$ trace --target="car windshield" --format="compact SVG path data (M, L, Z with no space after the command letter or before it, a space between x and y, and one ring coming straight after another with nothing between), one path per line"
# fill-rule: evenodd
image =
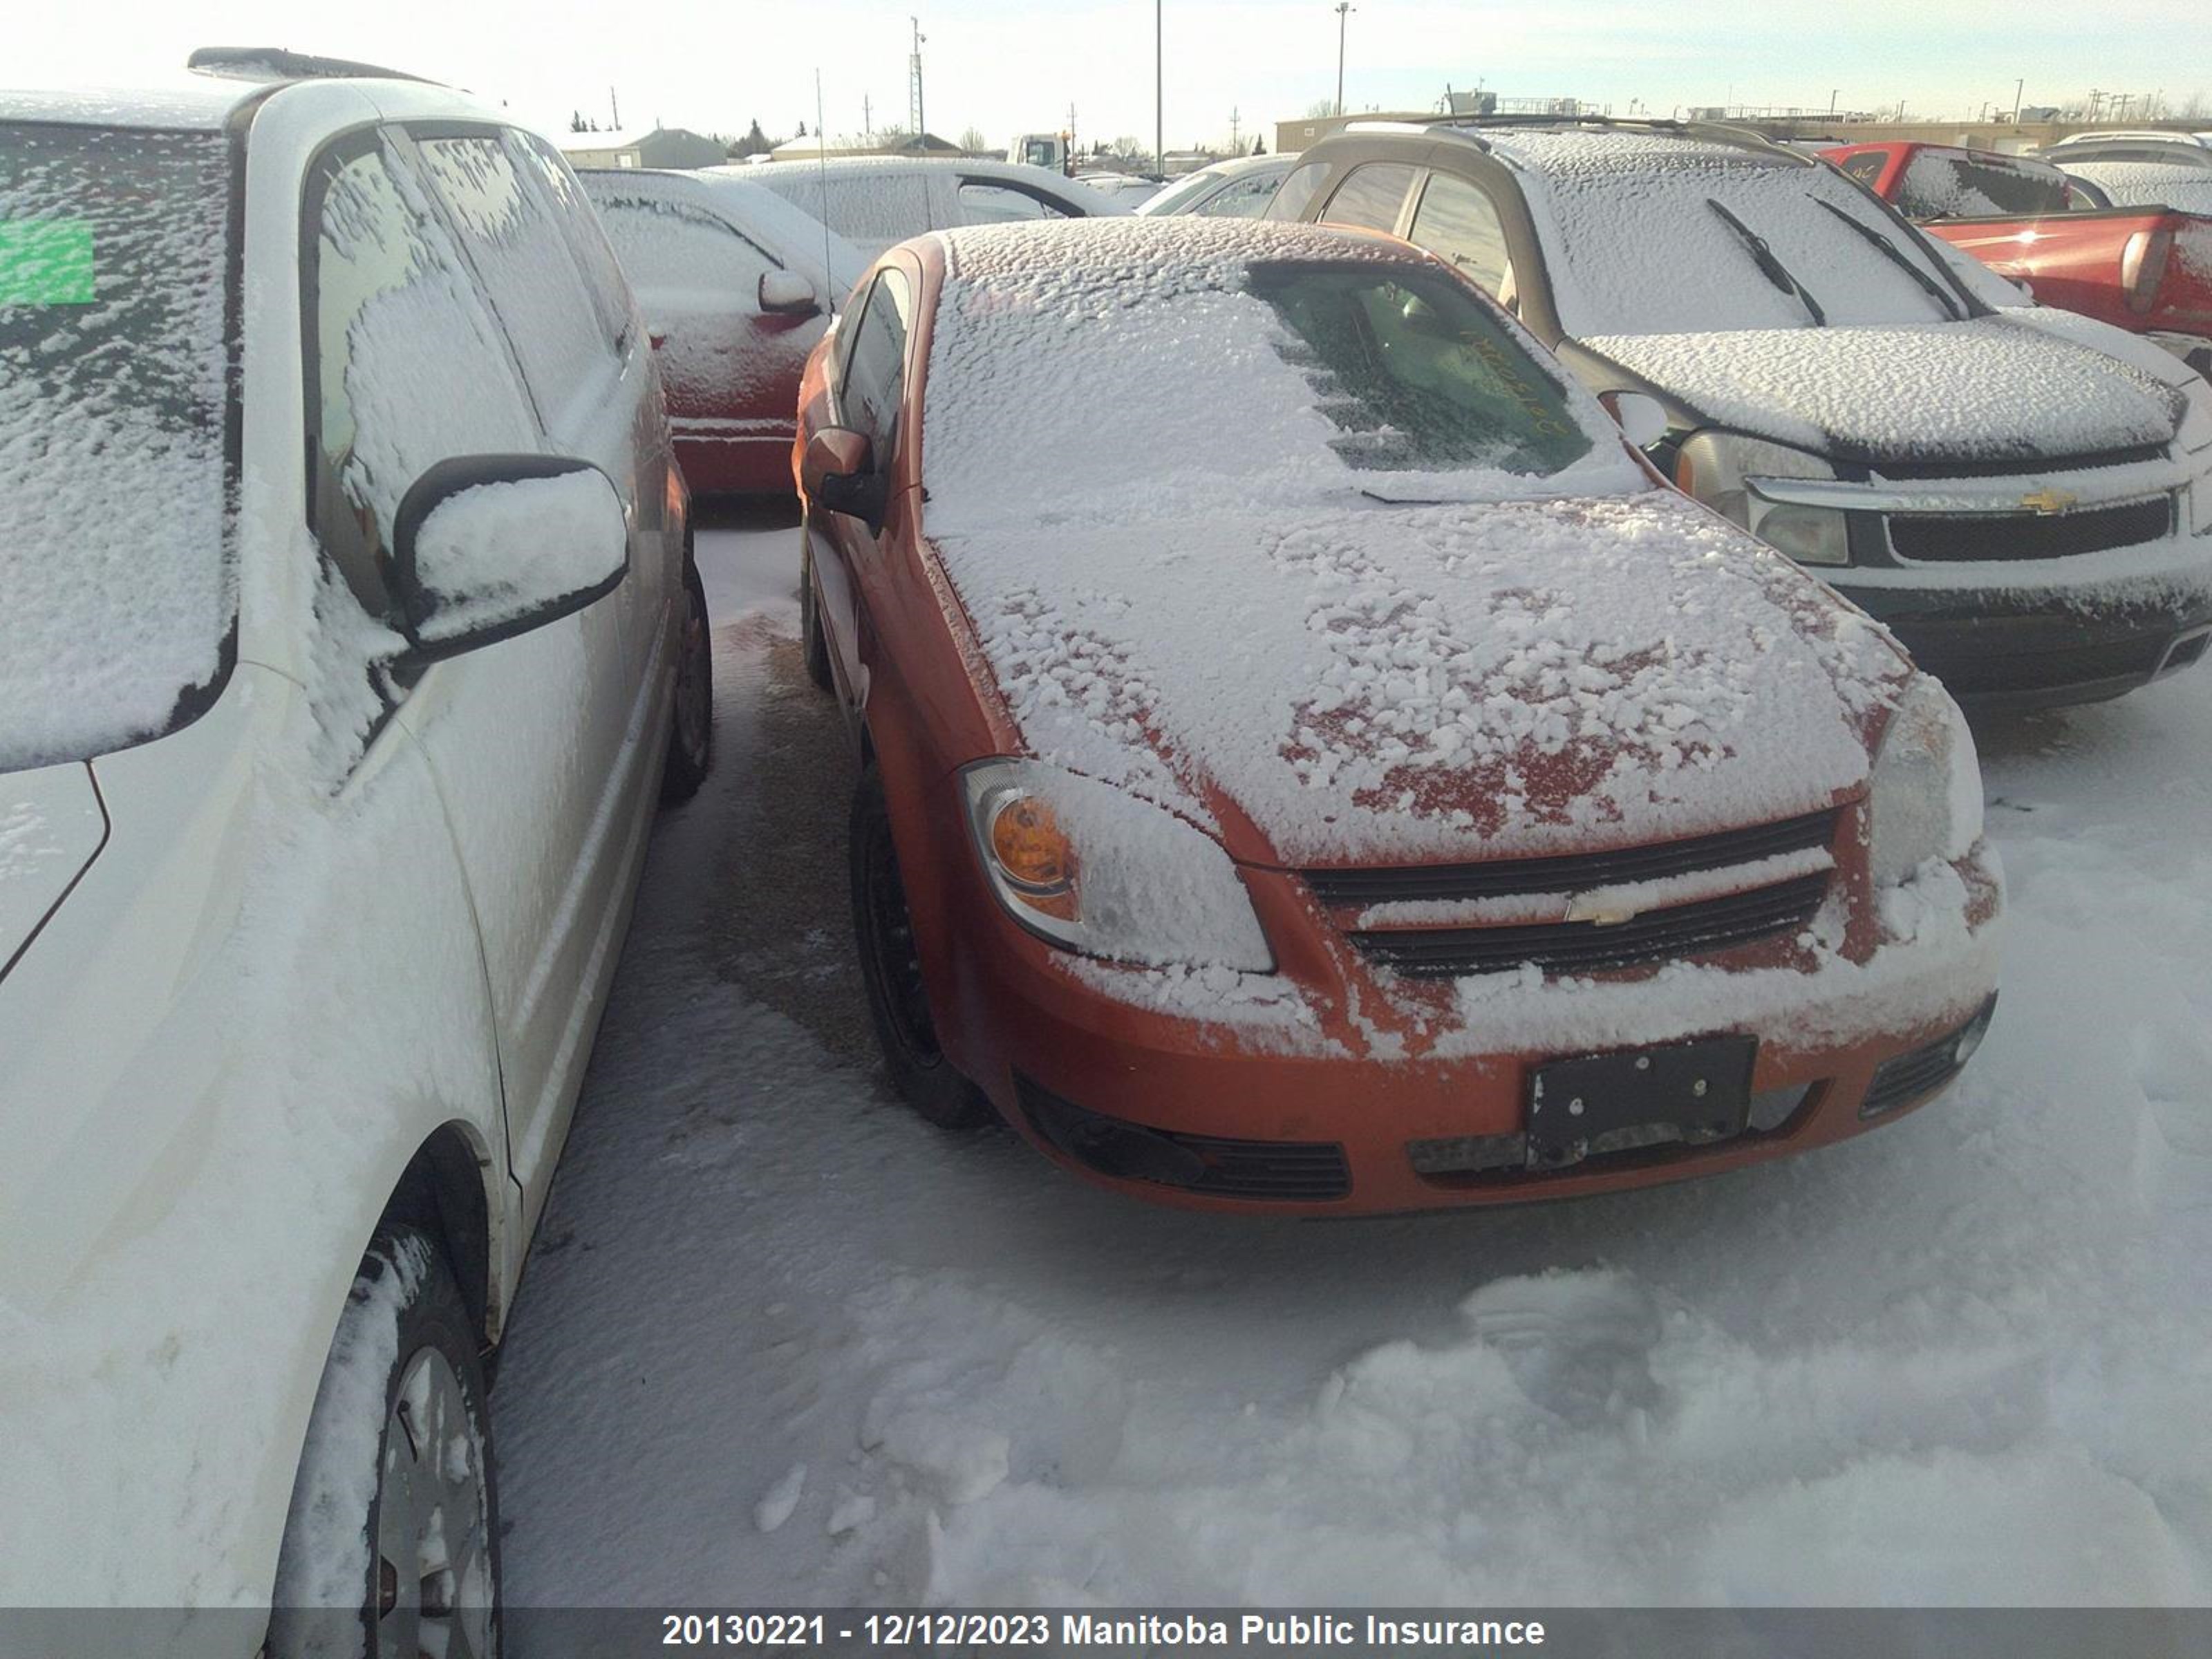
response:
M1609 165L1570 166L1523 175L1537 219L1560 325L1569 337L1703 332L1753 329L1919 323L1954 319L1962 305L1937 259L1831 167L1795 166L1711 152L1659 155L1646 150Z
M1915 219L2054 214L2069 210L2065 175L2049 165L1941 147L1927 147L1912 153L1894 198L1899 211Z
M1170 185L1148 199L1136 210L1148 216L1176 214L1185 203L1211 191L1221 184L1223 176L1208 168L1192 174Z
M0 124L0 569L7 603L0 624L0 771L89 757L168 730L218 678L234 605L226 550L224 283L228 167L222 135L108 130L43 124Z
M2185 212L2212 216L2212 169L2154 163L2117 161L2069 162L2067 173L2102 189L2116 206L2169 206Z
M1047 478L1054 501L1095 502L1115 514L1270 509L1321 493L1411 501L1607 493L1641 485L1596 404L1534 355L1510 324L1449 272L1396 258L1179 268L1017 272L952 283L939 309L926 397L924 459L935 523L992 501L1030 501Z

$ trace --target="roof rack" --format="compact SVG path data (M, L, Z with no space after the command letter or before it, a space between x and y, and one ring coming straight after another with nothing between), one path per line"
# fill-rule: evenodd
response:
M210 46L194 49L186 60L187 70L222 78L276 82L317 79L369 78L428 82L428 78L391 68L343 59L296 52L280 47Z
M1727 123L1679 120L1663 118L1620 118L1589 115L1515 113L1484 115L1449 114L1434 116L1409 124L1427 130L1443 128L1462 131L1480 143L1478 131L1485 128L1573 131L1584 130L1650 132L1701 139L1814 165L1814 158L1784 146L1754 129Z

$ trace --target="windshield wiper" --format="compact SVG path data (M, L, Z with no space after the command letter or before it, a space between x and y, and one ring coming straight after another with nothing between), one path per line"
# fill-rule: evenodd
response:
M1953 320L1962 320L1965 314L1954 300L1931 276L1910 259L1881 232L1825 199L1812 198L1817 204L1876 248L1942 307Z
M1816 326L1825 326L1826 319L1822 307L1773 252L1767 242L1716 198L1707 198L1708 206L1734 231L1750 252L1759 270L1774 286L1800 300Z

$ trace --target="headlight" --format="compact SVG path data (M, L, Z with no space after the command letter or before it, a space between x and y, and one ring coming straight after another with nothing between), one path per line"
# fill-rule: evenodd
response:
M1019 924L1055 944L1092 956L1147 964L1217 965L1249 971L1272 972L1275 963L1235 865L1218 843L1183 818L1108 785L1031 760L993 760L969 767L962 779L975 846L1000 902Z
M1850 563L1847 525L1844 514L1832 509L1764 501L1747 482L1763 478L1834 479L1835 469L1820 457L1788 447L1733 434L1704 431L1683 444L1676 465L1676 482L1684 490L1759 537L1798 563L1837 567Z
M1982 785L1972 737L1957 705L1936 681L1923 675L1912 679L1891 716L1872 772L1869 863L1876 887L1895 886L1930 860L1962 858L1982 836Z

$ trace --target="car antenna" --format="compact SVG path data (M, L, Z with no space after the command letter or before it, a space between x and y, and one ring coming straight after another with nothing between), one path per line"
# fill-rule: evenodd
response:
M830 195L829 183L821 71L817 66L816 72L817 112L817 155L822 204L822 221L823 230L823 277L830 299L830 317L835 321L837 313L836 290L839 285L831 261L831 232L829 222Z

